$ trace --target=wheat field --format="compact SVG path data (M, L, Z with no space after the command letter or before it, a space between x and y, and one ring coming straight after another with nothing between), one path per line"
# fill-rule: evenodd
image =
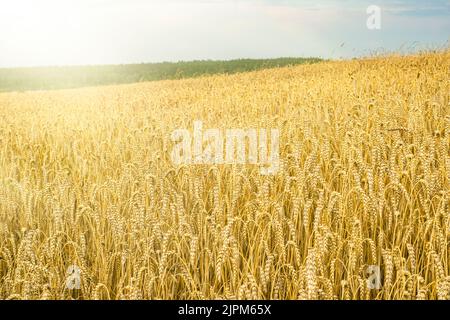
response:
M0 93L0 299L393 299L450 299L450 50L406 56L389 56L347 61L335 61L237 74L114 86L53 91ZM201 120L207 128L279 128L281 168L277 175L261 175L255 165L174 165L170 159L172 130L191 127L194 120ZM380 266L382 287L374 289L367 286L367 266ZM79 266L80 288L67 288L68 267Z

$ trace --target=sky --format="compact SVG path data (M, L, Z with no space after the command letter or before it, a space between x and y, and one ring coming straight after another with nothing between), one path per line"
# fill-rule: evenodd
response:
M132 63L212 59L295 57L349 58L367 55L382 51L403 51L441 48L450 42L450 0L278 0L47 0L0 0L0 67L68 65L119 64ZM381 8L381 29L369 30L366 23L370 15L366 11L371 4Z

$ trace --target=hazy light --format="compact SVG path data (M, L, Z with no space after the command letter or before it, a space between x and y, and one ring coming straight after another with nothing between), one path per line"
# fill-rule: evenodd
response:
M449 13L442 10L443 1L392 1L380 0L383 11L383 28L371 33L366 27L366 0L356 1L309 0L289 1L251 0L234 1L206 0L0 0L0 66L104 64L205 59L257 58L289 56L307 56L334 57L359 55L379 47L390 49L399 48L402 44L414 41L440 43L445 42L450 34L450 24Z

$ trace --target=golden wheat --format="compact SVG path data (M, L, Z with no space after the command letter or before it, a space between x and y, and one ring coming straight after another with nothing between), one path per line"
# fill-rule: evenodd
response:
M0 299L414 299L448 299L450 287L450 51L436 53L330 62L232 75L223 75L193 79L57 91L0 94ZM172 130L191 127L194 120L202 120L207 128L280 128L282 170L275 176L262 176L253 165L173 165L170 158ZM369 265L381 266L382 286L378 289L368 288L366 270ZM67 288L68 268L71 264L80 267L80 289Z

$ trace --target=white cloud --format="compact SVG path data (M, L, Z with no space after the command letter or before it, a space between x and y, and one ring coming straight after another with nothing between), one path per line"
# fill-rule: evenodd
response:
M447 40L450 33L449 18L444 15L435 16L432 11L442 5L441 1L424 1L412 0L405 5L406 1L394 1L380 0L383 10L383 29L379 32L369 32L366 28L365 1L338 1L324 0L320 1L216 0L76 0L16 0L7 2L2 0L0 8L0 66L126 63L170 60L221 59L244 57L310 56L338 57L356 55L380 46L390 49L399 48L403 42L442 42ZM427 15L407 14L412 10L426 11ZM339 47L344 41L346 46Z

